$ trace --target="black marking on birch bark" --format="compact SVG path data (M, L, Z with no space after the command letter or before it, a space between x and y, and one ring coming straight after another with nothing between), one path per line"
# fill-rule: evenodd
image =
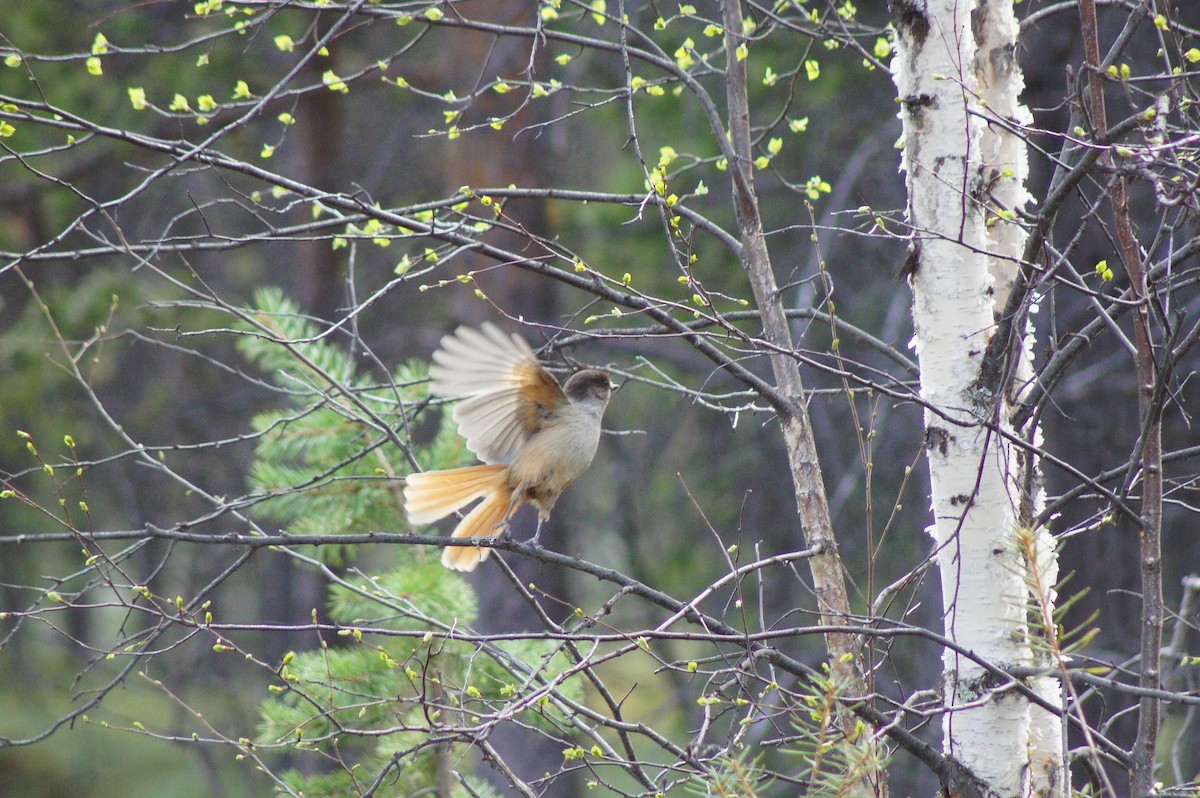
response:
M895 27L903 34L907 33L915 46L921 46L928 35L930 30L930 24L926 10L926 4L924 0L889 0L889 8Z

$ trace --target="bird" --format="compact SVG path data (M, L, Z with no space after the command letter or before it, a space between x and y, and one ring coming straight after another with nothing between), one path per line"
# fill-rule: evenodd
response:
M430 366L431 395L460 400L452 413L467 446L483 463L456 469L410 473L404 489L406 515L412 525L433 523L477 500L482 500L459 521L452 534L453 538L495 537L508 534L509 520L524 502L536 506L539 520L531 542L535 544L561 492L588 469L597 451L603 415L616 386L607 371L596 369L579 370L561 386L539 361L529 344L520 335L504 332L488 321L478 329L462 326L442 339ZM445 546L441 564L455 571L470 572L490 556L490 547Z

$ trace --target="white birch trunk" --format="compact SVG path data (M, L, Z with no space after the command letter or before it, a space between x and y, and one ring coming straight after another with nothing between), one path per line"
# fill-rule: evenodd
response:
M994 120L1010 120L1029 126L1033 119L1019 99L1025 84L1015 56L1019 28L1010 0L984 3L980 5L976 63L980 80L979 95ZM991 197L998 209L1021 210L1029 199L1025 185L1028 169L1026 141L1008 125L987 123L981 138L981 159L998 179L991 188ZM1064 728L1060 716L1031 705L1028 748L1030 795L1054 798L1067 795ZM1031 530L1032 541L1025 561L1027 584L1037 592L1031 598L1045 618L1052 620L1058 577L1057 551L1052 537L1044 526ZM1005 308L1028 237L1020 225L1003 222L992 225L989 267L995 282L995 310ZM1041 445L1040 430L1015 430L1008 424L1010 403L1022 397L1032 382L1032 349L1035 337L1032 318L1037 313L1034 306L1020 339L1012 344L1017 361L1011 390L1002 407L1004 430L1025 435L1034 445ZM1032 477L1019 523L1028 530L1031 518L1043 509L1039 462L1027 455L1021 467L1032 473L1020 474L1021 478ZM1058 679L1042 675L1028 681L1033 690L1050 705L1061 706L1061 687ZM1052 668L1056 663L1035 651L1032 656L1036 665Z
M1018 534L1040 501L1022 486L1038 484L1023 470L1037 467L986 425L999 423L1007 432L1010 395L992 396L985 387L981 369L997 313L1007 299L1025 241L1024 231L1001 217L1025 203L1025 141L986 118L1023 120L1028 116L1017 100L1024 83L1012 53L1017 27L1010 0L900 0L893 5L899 47L894 67L906 137L903 160L915 246L910 266L916 348L921 368L921 392L926 403L926 444L931 477L934 534L940 566L946 634L963 647L999 667L1032 666L1036 660L1028 643L1026 562ZM1060 795L1062 787L1061 730L1057 718L1012 691L993 693L999 681L969 659L948 650L944 656L944 748L1001 796ZM1011 354L1018 390L1029 371L1029 329L1018 323ZM1041 578L1053 583L1056 571L1052 545L1044 535L1035 542ZM1040 677L1032 686L1044 697L1058 703L1056 681Z

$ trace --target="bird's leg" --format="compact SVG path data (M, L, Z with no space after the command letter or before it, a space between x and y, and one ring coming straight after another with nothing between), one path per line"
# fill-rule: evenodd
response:
M539 511L537 524L533 535L529 542L529 544L536 547L540 547L539 539L544 524L548 519L548 514L543 511Z

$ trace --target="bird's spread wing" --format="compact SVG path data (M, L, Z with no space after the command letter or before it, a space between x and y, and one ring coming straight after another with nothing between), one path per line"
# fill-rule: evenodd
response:
M508 463L533 432L540 429L544 415L567 401L561 387L541 365L529 345L518 335L505 333L491 323L484 323L479 330L462 326L443 339L430 370L433 394L447 398L464 399L454 410L454 416L470 450L486 463Z

